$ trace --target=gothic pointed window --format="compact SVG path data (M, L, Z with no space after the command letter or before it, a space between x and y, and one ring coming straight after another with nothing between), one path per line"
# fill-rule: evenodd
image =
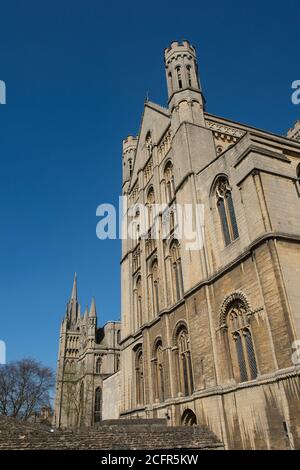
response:
M142 348L140 348L136 353L136 362L135 360L136 368L136 398L137 406L143 405L144 403L144 374L143 359L143 355Z
M168 161L168 162L165 167L164 172L165 187L166 193L166 200L168 204L171 202L174 196L175 191L174 190L174 182L173 169L173 165L171 161Z
M151 266L150 277L150 281L152 284L152 299L153 311L154 315L157 315L159 311L159 280L158 263L156 258L152 263Z
M189 65L186 66L187 76L187 82L189 87L193 86L192 85L191 69L191 66Z
M247 308L242 299L236 299L228 307L227 325L228 331L228 338L230 345L232 363L234 374L238 382L242 382L250 380L254 380L257 376L258 372L256 359L249 320L247 314Z
M216 188L216 194L217 204L221 225L224 238L225 245L228 245L235 239L239 236L234 207L233 202L231 188L228 181L227 177L221 177L218 181Z
M147 158L151 156L152 156L153 146L152 141L152 137L150 132L148 132L146 138L145 143L147 155L146 154Z
M101 373L102 362L102 358L98 357L100 358L97 358L96 363L96 373L99 374Z
M135 301L136 306L135 304L136 315L137 325L138 328L142 326L143 322L142 313L142 282L140 274L137 278L136 282L135 297L136 303Z
M172 78L172 74L170 71L168 74L169 83L170 91L170 96L173 92L173 85Z
M148 190L147 197L147 205L146 203L148 214L148 229L152 228L155 220L155 195L153 187L152 187Z
M192 394L194 389L192 366L189 335L186 326L182 325L177 332L176 337L176 341L175 356L177 373L178 381L178 392L184 396L188 396Z
M182 77L181 71L181 67L177 67L176 69L177 77L178 85L179 89L182 89L183 88Z
M94 421L95 423L101 421L102 415L102 391L100 387L97 387L96 391L95 392L94 412Z
M186 409L183 414L181 420L182 425L185 426L193 426L197 425L197 418L195 414L192 410L188 409Z
M154 386L155 400L159 402L163 402L165 398L165 390L164 367L164 353L161 340L158 340L155 348L153 361L154 377Z
M174 240L171 245L170 250L171 259L172 267L172 279L174 295L175 295L174 301L177 301L181 299L183 295L183 280L181 263L180 250L179 242L176 240Z
M132 159L129 159L128 161L129 169L129 173L130 177L132 176L132 172L133 168L132 163Z

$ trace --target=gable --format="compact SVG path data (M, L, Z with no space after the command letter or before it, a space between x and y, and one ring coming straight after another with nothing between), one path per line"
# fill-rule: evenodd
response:
M138 140L133 167L131 182L131 188L137 180L138 171L144 167L148 158L147 156L146 139L148 134L150 133L153 146L157 144L165 132L170 123L170 118L167 110L149 101L145 103Z

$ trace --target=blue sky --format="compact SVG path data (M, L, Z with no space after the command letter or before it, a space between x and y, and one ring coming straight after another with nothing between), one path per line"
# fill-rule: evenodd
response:
M7 104L0 107L0 304L1 308L0 339L6 340L8 360L32 356L52 366L56 364L59 327L71 289L74 271L78 274L78 286L81 303L85 306L95 294L100 323L120 317L120 297L119 280L120 241L99 241L96 237L96 206L103 202L117 204L121 183L121 140L128 134L138 132L144 99L148 91L151 101L166 104L166 89L163 61L163 50L173 40L189 39L197 48L200 73L208 111L278 133L285 133L295 120L300 118L300 106L293 105L290 98L292 81L300 78L299 61L300 1L252 1L248 3L237 1L153 1L148 4L140 1L116 2L54 0L50 2L11 0L0 4L0 78L7 84Z

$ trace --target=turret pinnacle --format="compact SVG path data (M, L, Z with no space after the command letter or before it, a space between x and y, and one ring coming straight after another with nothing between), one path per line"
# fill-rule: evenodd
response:
M89 313L89 317L91 318L95 318L97 317L96 308L95 299L93 296L92 301Z
M77 276L75 271L73 285L71 296L71 300L73 300L77 301Z
M67 307L67 315L71 323L71 325L76 325L77 321L80 316L80 311L77 296L77 277L75 272L74 278L71 296Z

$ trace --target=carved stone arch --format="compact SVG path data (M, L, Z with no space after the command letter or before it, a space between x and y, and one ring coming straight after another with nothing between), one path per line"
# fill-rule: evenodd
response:
M146 204L151 204L155 203L155 193L154 188L152 184L150 184L147 189L146 192ZM150 197L151 195L151 199L153 198L153 200L151 200L150 201Z
M173 176L174 176L173 171L174 166L173 163L172 158L168 156L167 160L164 163L162 167L162 181L166 181L166 174L170 167L172 175Z
M186 321L182 319L176 323L176 324L173 330L172 339L173 346L176 346L177 342L177 338L178 334L179 333L181 329L186 329L188 332L188 327Z
M151 354L151 357L154 358L155 356L156 350L159 344L163 344L162 338L159 334L155 339L153 343Z
M143 343L140 342L134 346L133 349L132 349L135 354L141 350L143 349Z
M168 241L168 252L170 255L172 247L175 243L180 251L181 246L180 242L177 238L171 237L170 238Z
M137 289L139 281L141 283L142 281L141 272L139 271L135 274L134 279L134 288Z
M151 157L152 156L153 146L153 141L152 134L151 130L148 130L145 137L145 148L147 151L147 157Z
M184 411L181 418L181 424L184 426L193 426L197 425L197 419L196 415L193 410L192 410L188 408L184 410Z
M135 346L134 345L133 351L135 358L135 368L137 368L140 360L140 357L141 355L143 359L143 345L144 344L140 343Z
M147 261L148 263L149 270L151 271L155 262L158 264L158 257L156 252L154 252L148 259Z
M230 306L235 300L239 300L243 302L245 306L247 311L251 312L251 307L250 302L246 295L241 291L235 291L225 298L221 306L220 311L219 322L219 326L220 328L225 326L227 314Z
M175 238L170 238L168 246L168 253L172 258L172 250L175 245L179 258L180 257L181 245L179 240Z
M214 195L215 197L215 192L218 182L221 178L226 178L229 182L229 178L227 174L223 173L218 173L214 178L212 183L210 187L209 195L209 199L210 209L212 209L215 200Z
M178 109L181 109L185 107L188 107L189 103L190 105L190 100L188 99L182 99L182 100L178 102L177 107L178 105Z

